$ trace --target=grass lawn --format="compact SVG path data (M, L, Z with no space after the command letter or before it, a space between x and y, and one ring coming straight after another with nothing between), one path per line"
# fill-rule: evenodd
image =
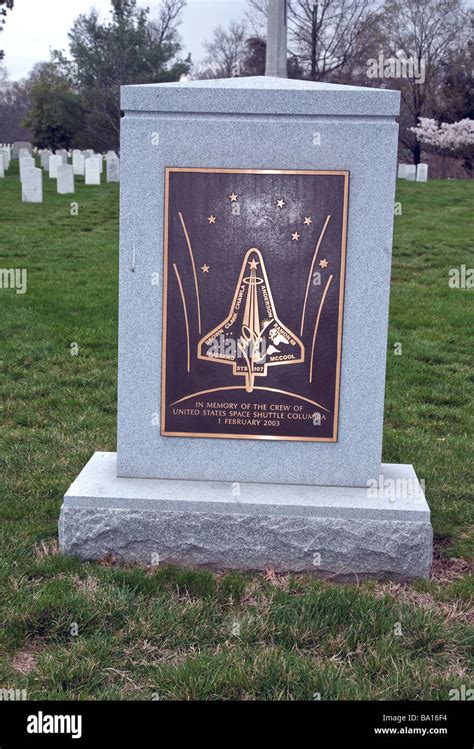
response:
M473 393L472 354L473 290L449 288L449 269L474 266L471 217L474 183L467 181L398 183L402 214L396 217L388 358L384 451L385 462L411 462L425 483L437 538L433 580L406 585L370 582L342 586L299 575L217 574L161 567L153 569L80 562L57 554L57 521L63 493L95 450L115 450L117 314L118 185L86 187L80 179L74 196L56 196L54 180L46 179L43 205L21 204L17 162L12 162L8 176L0 182L0 267L28 269L28 293L0 290L1 387L0 482L1 569L0 582L0 687L26 689L29 699L256 699L449 699L449 689L473 686L469 668L473 629L468 559L472 548L472 424L468 423ZM79 215L70 215L71 199L79 203Z

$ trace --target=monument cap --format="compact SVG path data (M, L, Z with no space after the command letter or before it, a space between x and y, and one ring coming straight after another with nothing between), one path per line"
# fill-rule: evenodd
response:
M378 116L398 116L400 106L400 92L395 90L353 86L262 76L253 77L190 81L122 86L121 91L121 108L125 111L157 111L165 113L248 114L311 115L348 115L365 117Z

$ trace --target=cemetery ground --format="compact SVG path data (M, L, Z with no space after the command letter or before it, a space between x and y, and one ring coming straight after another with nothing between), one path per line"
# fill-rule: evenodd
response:
M83 563L57 554L57 524L62 495L95 450L115 450L117 321L118 185L87 186L76 176L76 195L56 195L54 180L44 179L44 204L21 204L18 163L13 161L7 176L0 183L0 267L27 268L27 293L0 289L2 425L0 440L1 483L0 688L26 689L29 699L361 699L366 700L463 698L472 685L469 667L473 628L468 559L472 550L472 430L468 420L472 397L472 289L449 287L449 269L473 266L472 246L468 246L473 183L468 181L397 182L403 215L396 216L389 338L384 445L384 462L413 462L419 478L424 479L436 536L433 579L406 584L357 580L342 584L303 575L216 573L172 568L120 566L111 558L101 563ZM70 203L78 201L79 215L71 215Z

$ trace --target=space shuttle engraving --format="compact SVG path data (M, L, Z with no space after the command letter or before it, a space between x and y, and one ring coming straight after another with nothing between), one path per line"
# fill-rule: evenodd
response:
M268 366L303 363L305 355L304 346L300 339L286 326L279 320L273 299L262 254L257 248L252 248L247 251L243 261L229 313L226 319L199 341L197 354L199 359L215 363L233 365L233 375L244 377L246 391L250 393L254 390L255 377L266 377Z

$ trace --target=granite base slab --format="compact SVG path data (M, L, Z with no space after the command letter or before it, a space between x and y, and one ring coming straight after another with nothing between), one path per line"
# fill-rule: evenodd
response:
M59 539L62 552L82 559L99 560L111 555L119 561L152 564L178 564L196 568L258 570L272 568L277 572L311 572L323 577L342 579L380 578L407 579L429 576L432 559L432 532L429 507L412 466L382 464L376 488L346 487L117 478L117 453L96 452L65 494L59 522Z

